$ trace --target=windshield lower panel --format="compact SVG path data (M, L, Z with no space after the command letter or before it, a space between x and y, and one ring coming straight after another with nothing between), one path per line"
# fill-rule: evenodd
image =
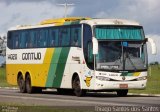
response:
M146 48L146 44L142 42L128 41L100 41L98 42L99 46L99 51L97 55L96 56L96 68L97 70L108 71L139 71L146 70L147 68Z

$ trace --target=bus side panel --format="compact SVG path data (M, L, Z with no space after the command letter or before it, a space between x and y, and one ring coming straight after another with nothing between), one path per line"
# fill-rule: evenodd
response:
M18 72L22 72L22 74L25 80L25 74L28 72L30 74L32 83L32 86L43 87L45 87L46 82L48 74L49 69L52 56L54 53L54 49L52 48L50 48L45 50L41 50L40 49L42 56L42 64L41 62L39 63L37 59L37 63L33 63L33 61L32 60L28 60L28 62L26 63L19 59L18 62L15 63L10 61L12 64L8 64L9 62L7 61L6 67L6 71L7 79L8 83L13 85L17 85L17 78ZM17 57L20 58L22 54L23 53L19 51L19 53L17 53ZM46 52L44 53L42 53L42 52Z
M69 53L65 68L64 73L61 84L61 88L72 88L72 80L73 74L75 74L76 73L79 77L82 90L83 89L93 89L94 87L94 78L93 78L94 76L93 71L88 68L86 64L84 59L83 50L82 48L72 47Z
M80 74L82 71L82 50L81 48L73 47L72 47L69 52L68 55L67 61L66 62L66 66L65 66L63 75L61 83L60 88L72 88L72 77L75 72L77 75L81 75Z
M17 67L15 64L6 64L6 74L7 82L12 85L17 85L17 70L18 72Z
M48 77L46 83L46 87L51 87L60 88L60 87L62 80L63 75L64 77L64 72L66 65L66 63L70 49L70 47L66 47L62 48L55 48L55 53L53 54L50 66L48 73Z
M32 86L43 87L45 86L45 82L47 78L47 72L48 74L47 66L49 66L49 64L8 64L7 67L7 79L8 83L12 84L13 85L17 85L17 82L18 72L21 72L23 76L24 80L25 78L25 76L27 72L28 72L31 78L32 84Z

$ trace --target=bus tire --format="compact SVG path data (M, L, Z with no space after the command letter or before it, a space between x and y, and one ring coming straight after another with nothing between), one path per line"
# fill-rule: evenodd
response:
M86 91L81 89L80 83L80 79L79 79L78 75L73 79L72 84L72 86L74 94L78 97L84 96L86 93Z
M22 93L26 93L26 89L25 82L22 75L20 75L19 77L18 75L18 80L17 80L20 92Z
M117 96L122 97L123 97L127 96L128 90L117 90Z
M27 93L31 94L32 92L33 94L33 88L31 84L31 80L30 75L27 75L26 78L25 83L26 81L26 89Z

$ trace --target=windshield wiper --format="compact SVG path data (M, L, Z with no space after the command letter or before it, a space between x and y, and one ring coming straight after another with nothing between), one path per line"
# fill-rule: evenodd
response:
M125 56L124 63L126 63L126 59L128 59L130 62L135 71L137 70L137 69L130 57L129 53L127 52L125 52L126 55ZM124 68L125 68L125 67L124 66Z

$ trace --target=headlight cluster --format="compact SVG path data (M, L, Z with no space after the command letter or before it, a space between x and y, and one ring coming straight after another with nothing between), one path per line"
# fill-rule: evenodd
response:
M103 81L109 81L110 79L111 78L100 76L96 76L96 79Z
M147 78L147 76L145 76L137 78L137 81L144 80L148 79Z

